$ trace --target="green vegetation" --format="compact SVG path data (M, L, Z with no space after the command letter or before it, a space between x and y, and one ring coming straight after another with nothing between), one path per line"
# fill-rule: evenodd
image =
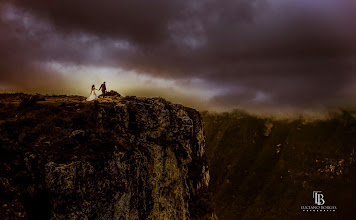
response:
M316 120L308 122L302 119L288 120L275 120L268 118L258 118L242 112L235 111L231 113L214 113L202 112L206 134L207 154L211 177L210 188L212 192L216 210L219 219L287 219L314 218L327 219L331 218L346 219L351 219L355 217L353 210L356 206L353 196L353 189L356 182L355 175L356 119L348 112L332 116L329 120ZM315 205L311 193L316 190L322 190L325 197L326 205L336 205L339 210L335 213L303 213L299 207L303 205Z

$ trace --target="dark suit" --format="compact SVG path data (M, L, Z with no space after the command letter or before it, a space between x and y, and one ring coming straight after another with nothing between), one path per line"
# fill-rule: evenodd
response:
M99 89L100 90L101 88L102 94L103 98L104 97L106 92L106 86L103 82L103 85L102 83Z

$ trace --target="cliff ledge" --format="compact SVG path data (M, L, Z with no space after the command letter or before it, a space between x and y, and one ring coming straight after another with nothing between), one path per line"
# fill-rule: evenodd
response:
M148 98L126 97L107 98L94 102L84 102L84 98L60 96L44 97L21 95L1 94L0 100L0 219L211 219L216 218L212 207L207 189L209 182L209 171L205 156L205 142L201 115L193 109L171 103L161 98Z

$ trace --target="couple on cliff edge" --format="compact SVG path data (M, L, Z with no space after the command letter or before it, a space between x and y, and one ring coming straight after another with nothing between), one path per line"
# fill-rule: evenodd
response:
M87 101L91 101L99 98L97 94L96 96L95 90L101 90L102 92L102 96L105 97L106 89L106 82L103 82L100 87L99 89L95 89L95 85L92 85L91 92L90 96L85 100Z

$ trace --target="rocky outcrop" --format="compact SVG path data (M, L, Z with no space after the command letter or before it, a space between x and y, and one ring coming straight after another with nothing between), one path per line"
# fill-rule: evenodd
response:
M89 103L76 100L53 98L47 98L43 101L30 105L22 105L18 103L2 102L0 129L1 133L0 150L0 194L0 219L172 219L211 219L215 218L207 189L209 182L209 171L205 157L205 143L201 116L196 110L177 105L160 98L150 99L146 98L126 97L104 102L98 101Z

